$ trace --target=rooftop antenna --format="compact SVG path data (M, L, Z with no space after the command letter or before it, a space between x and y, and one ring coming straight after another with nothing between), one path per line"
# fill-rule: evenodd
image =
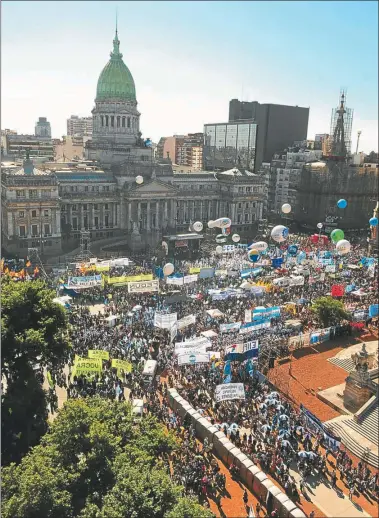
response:
M360 130L358 130L357 135L356 153L357 154L358 154L359 144L360 138L362 131Z

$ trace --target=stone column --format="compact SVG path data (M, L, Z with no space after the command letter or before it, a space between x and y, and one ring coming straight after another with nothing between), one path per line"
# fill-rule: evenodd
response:
M72 226L72 214L71 205L69 204L67 204L66 221L66 222Z
M150 201L148 201L147 204L147 219L146 230L149 231L151 230L151 222L150 205Z
M61 234L61 223L60 214L60 210L56 210L55 213L56 229L56 233L59 237Z
M236 216L235 212L236 206L235 208L235 203L232 203L231 208L231 216L232 224L236 224L237 223L236 220Z
M164 202L164 225L167 225L168 223L168 202L166 199Z
M156 210L155 212L156 214L155 219L156 217L155 224L155 229L161 229L162 227L162 218L160 215L160 199L156 200Z
M128 219L126 224L126 228L129 230L133 229L132 228L132 202L130 201L128 201Z
M141 204L138 200L137 205L137 223L139 229L140 227L141 211Z
M175 225L176 209L176 200L172 199L170 201L170 217L169 222L170 226L174 226Z

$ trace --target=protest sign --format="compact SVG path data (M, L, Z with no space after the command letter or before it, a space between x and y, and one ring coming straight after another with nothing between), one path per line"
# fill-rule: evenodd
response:
M208 363L210 358L210 357L209 353L202 352L198 352L194 354L182 354L178 356L178 365L185 365L189 364L192 365L202 363Z
M82 289L89 288L95 286L102 286L102 277L99 273L99 275L86 276L74 277L68 277L68 281L66 287L70 289Z
M241 326L241 322L234 322L236 323L224 324L220 324L220 333L226 333L235 332L239 330Z
M173 324L177 322L177 313L163 313L156 311L154 315L154 326L162 329L166 329L171 330Z
M245 334L258 330L271 327L271 323L268 319L268 321L258 322L253 322L242 324L239 333L241 335Z
M159 290L159 280L150 280L152 281L130 282L128 284L128 293L139 293L154 292L158 292Z
M102 369L102 361L99 359L79 359L78 361L74 363L74 367L76 375L85 374L93 372L97 372L100 373Z
M233 344L226 347L225 352L225 360L236 361L243 361L249 358L253 358L258 356L259 349L258 340L254 340L243 343Z
M111 365L113 368L125 370L123 371L127 372L131 372L132 370L132 364L129 362L125 360L116 359L112 359L112 361Z
M88 353L88 358L95 359L109 360L109 352L104 350L89 350Z
M280 316L280 307L276 306L273 307L272 307L261 309L254 309L253 312L253 321L260 321Z
M335 450L340 447L340 438L332 434L318 418L301 404L300 405L300 409L305 421L305 426L315 435L322 434L327 445L333 450Z
M227 384L223 384L216 387L214 395L216 403L229 400L245 400L245 394L244 385L241 383L229 383Z
M377 304L373 304L369 306L369 317L372 318L377 317L379 313L379 305Z

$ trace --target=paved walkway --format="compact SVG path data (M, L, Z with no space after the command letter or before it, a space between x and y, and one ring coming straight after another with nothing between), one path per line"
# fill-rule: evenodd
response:
M318 477L312 476L307 478L306 489L310 499L327 517L339 518L340 517L357 518L370 517L371 515L364 511L359 504L354 504L355 496L351 502L350 499L339 490L337 491L332 488L329 482L326 483ZM290 468L290 474L296 481L300 481L301 477L298 472Z

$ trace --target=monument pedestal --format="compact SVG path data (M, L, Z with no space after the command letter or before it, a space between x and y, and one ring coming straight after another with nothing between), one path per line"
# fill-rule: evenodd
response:
M347 377L346 382L346 386L343 394L344 406L349 410L354 413L358 411L372 396L372 391L366 381L354 372Z

